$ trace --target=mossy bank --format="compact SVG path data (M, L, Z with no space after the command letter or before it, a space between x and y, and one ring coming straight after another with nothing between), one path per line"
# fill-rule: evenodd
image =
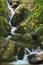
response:
M9 10L6 3L6 0L0 0L0 37L2 35L3 36L7 36L9 34L10 30L10 26L8 24L10 11Z

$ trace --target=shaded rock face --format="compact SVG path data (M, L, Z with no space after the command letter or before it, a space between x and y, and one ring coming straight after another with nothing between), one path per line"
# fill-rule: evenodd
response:
M11 21L13 27L14 26L18 26L20 23L21 22L27 18L28 14L29 13L25 13L30 11L29 10L25 8L21 8L19 11L19 13L16 13L12 19L12 23Z
M21 3L17 2L15 3L13 3L12 8L14 8L19 7L17 6Z
M20 48L17 55L19 57L17 58L21 60L22 58L23 60L24 54L24 49L25 48L21 47Z
M42 60L41 55L35 54L31 54L33 55L28 56L28 59L30 63L34 64L38 64L42 63L43 59Z
M39 40L40 40L38 36L36 34L32 33L31 35L32 37L33 43L38 43L39 46L40 44Z
M19 1L12 0L8 0L10 5L12 5L12 8L16 8L20 3Z
M26 33L26 31L23 27L19 26L15 32L16 33L21 33L19 34L23 33L22 34Z

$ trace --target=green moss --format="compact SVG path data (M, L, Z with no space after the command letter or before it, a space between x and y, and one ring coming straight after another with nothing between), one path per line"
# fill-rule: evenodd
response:
M0 0L0 37L2 35L3 36L7 36L9 34L10 30L10 26L8 25L9 15L9 9L7 7L6 1L4 0Z
M21 8L20 8L18 13L15 14L12 20L12 25L14 26L18 26L19 28L16 32L20 34L16 35L12 35L12 36L11 40L8 40L3 37L3 36L7 36L9 34L10 30L10 26L8 25L9 15L9 9L7 7L6 1L4 0L0 0L0 52L1 56L0 54L0 60L10 61L15 60L15 56L17 53L18 47L24 47L33 48L31 49L35 48L40 45L43 50L43 0L28 0L28 4L26 0L19 0L20 2L20 4L22 4ZM38 39L36 40L34 40L31 34L32 32L34 35L34 32L37 37L38 35ZM22 2L23 1L25 2Z
M5 0L0 0L0 16L4 16L8 21L9 18L9 9L8 8Z
M13 53L13 52L15 49L14 50L15 44L15 42L10 40L5 39L4 37L0 36L0 61L11 61L15 59Z
M43 9L41 8L43 8L42 4L43 6L43 1L41 0L35 0L37 1L34 0L34 7L30 9L31 11L31 13L29 17L28 18L30 26L30 29L33 31L39 27L43 26L43 15L42 12L43 14Z
M5 17L1 16L0 17L0 36L7 36L9 34L10 30L10 26L8 25L8 21Z
M12 21L12 25L15 26L19 25L19 23L26 19L28 15L29 11L29 10L24 8L20 8L19 13L16 13L13 18Z

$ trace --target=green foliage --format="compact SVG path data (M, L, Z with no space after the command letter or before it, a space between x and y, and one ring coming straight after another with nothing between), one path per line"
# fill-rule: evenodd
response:
M2 16L0 16L0 36L7 36L9 34L10 30L10 26L8 24L8 20Z
M42 0L38 1L40 0L37 1L37 0L36 1L34 0L34 6L31 11L31 14L28 18L31 29L32 30L34 30L38 28L39 27L43 26L43 16L42 12L43 14L43 8L42 10L43 6L42 7L43 3L42 5L43 1Z
M9 34L10 30L10 26L8 25L9 15L9 9L7 7L6 1L4 0L0 0L0 37L2 35L3 36L7 36Z
M1 53L0 58L1 60L5 60L9 61L10 59L10 61L14 59L15 61L15 53L17 53L17 50L19 46L21 46L31 48L35 48L40 45L43 50L43 0L16 0L12 1L14 0L9 0L7 1L12 2L13 5L15 1L17 4L18 1L21 5L20 9L17 11L17 14L16 12L12 20L12 24L13 26L17 26L18 27L17 32L16 30L17 35L12 35L12 36L11 40L8 40L3 37L3 36L7 36L9 34L10 30L10 26L8 25L9 15L9 9L8 8L5 0L0 0L0 55ZM32 32L34 36L35 34L36 38L34 39L33 39ZM37 37L38 35L38 39Z
M4 16L5 18L9 19L9 9L7 7L6 1L4 0L0 0L0 16Z

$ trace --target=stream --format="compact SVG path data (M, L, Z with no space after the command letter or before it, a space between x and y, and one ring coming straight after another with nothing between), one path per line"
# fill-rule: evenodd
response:
M28 56L34 54L39 54L39 56L42 52L43 55L43 49L41 52L40 48L38 51L38 49L36 50L32 50L32 53L28 48L24 48L25 51L23 59L21 60L18 59L18 55L15 56L15 57L17 61L11 62L6 63L8 62L4 62L0 65L33 65L29 63ZM13 27L11 23L13 21L11 21L15 13L15 12L11 6L8 2L7 0L6 1L7 5L10 11L10 19L8 23L10 25L11 29L10 33L13 35L13 34L17 34L15 32L17 29L17 27ZM9 35L8 34L7 39L11 38L11 35ZM19 9L21 7L19 6L15 9ZM18 53L20 49L21 48L18 48L17 55ZM28 51L28 55L27 53ZM39 65L41 65L40 63ZM35 64L34 63L34 65L35 65ZM37 63L37 65L38 65L38 64Z
M13 9L12 9L10 4L9 4L7 0L6 0L7 6L8 7L10 11L10 16L9 14L10 18L8 24L9 24L11 28L11 32L9 33L14 34L15 34L15 30L18 28L12 26L11 21L15 13ZM11 35L9 35L8 34L7 39L11 38Z
M17 27L13 27L11 23L12 21L13 15L14 17L15 12L12 7L8 2L7 0L6 0L7 6L8 7L10 11L10 16L9 14L10 18L8 24L10 25L11 29L10 33L12 34L10 35L8 35L7 38L8 39L12 38L11 37L11 35L15 35L16 33L15 32L17 29ZM21 5L20 5L15 9L18 10L19 9Z

